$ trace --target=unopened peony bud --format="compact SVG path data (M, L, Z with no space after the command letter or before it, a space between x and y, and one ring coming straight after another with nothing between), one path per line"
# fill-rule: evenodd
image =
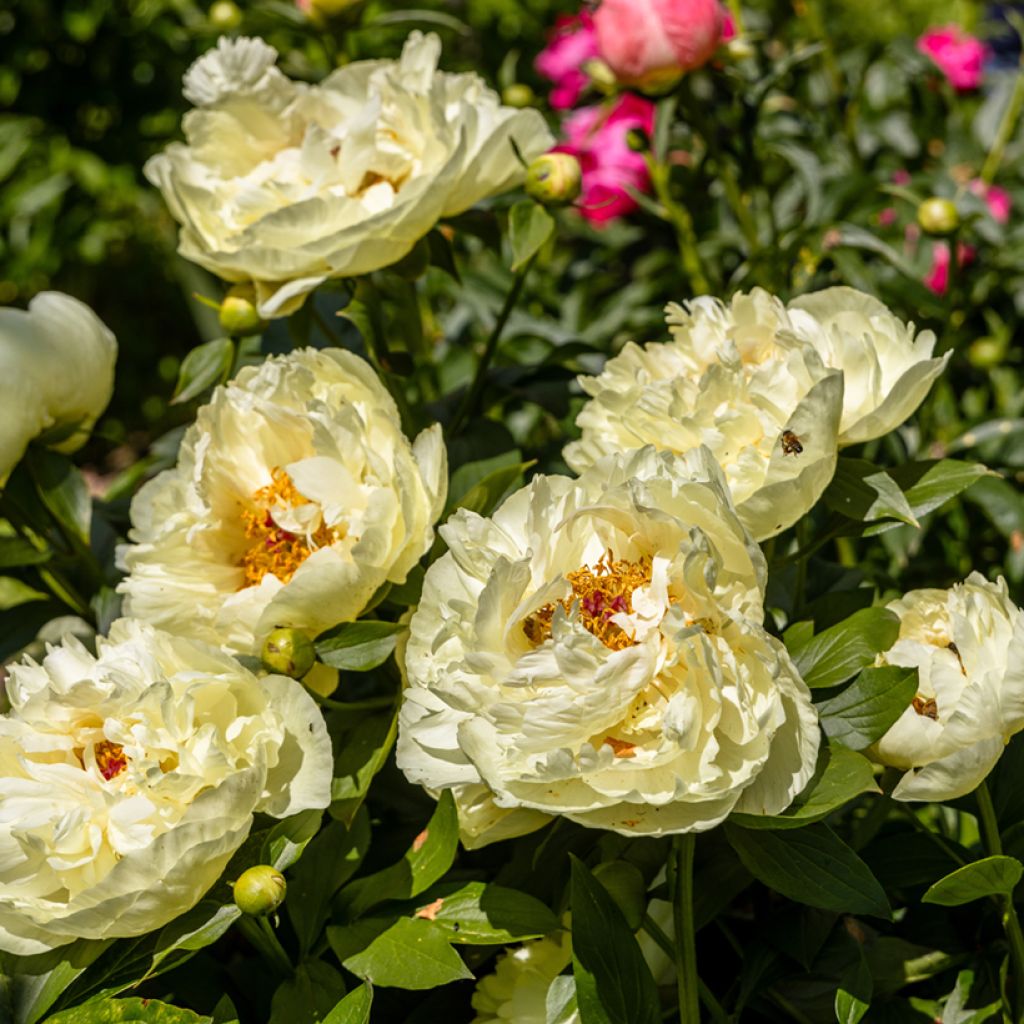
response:
M528 167L525 184L526 193L542 204L556 206L569 205L580 196L582 185L582 173L580 164L577 158L567 153L547 153L534 160Z
M268 671L298 679L310 672L316 660L315 647L307 634L296 628L278 627L271 632L264 643L261 653L262 664Z
M505 88L502 93L502 102L507 106L518 109L524 109L534 105L536 98L532 89L524 83L513 83Z
M247 869L233 885L234 902L243 913L255 916L266 916L278 909L285 899L286 891L286 880L278 870L269 865L258 865Z
M241 26L243 19L242 11L233 0L218 0L209 8L208 17L211 26L221 32L230 32L237 29Z
M606 94L610 94L616 91L618 87L618 81L614 72L607 63L599 58L592 58L584 63L583 69L596 89Z
M618 860L599 865L594 872L594 876L608 892L625 917L628 927L633 931L639 930L642 924L647 905L646 884L642 874L636 866L626 861Z
M255 289L250 285L235 285L230 290L220 306L219 319L222 329L231 337L242 337L259 333L265 328L266 324L257 311Z
M1006 345L993 338L981 338L972 343L967 352L969 363L976 368L986 370L999 366L1006 359Z
M917 212L917 220L922 229L928 234L938 236L946 236L955 232L960 225L960 220L956 205L949 199L937 197L932 197L921 203Z

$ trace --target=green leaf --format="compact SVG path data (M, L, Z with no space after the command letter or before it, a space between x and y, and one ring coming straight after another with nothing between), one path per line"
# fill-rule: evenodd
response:
M865 668L850 685L838 695L817 705L822 727L829 738L855 750L863 750L882 737L899 718L910 704L918 690L918 669L895 666Z
M837 991L835 1001L835 1013L838 1024L858 1024L870 1007L873 994L873 980L869 966L860 947L858 947L858 956L853 966L844 973Z
M400 918L361 952L345 960L343 966L357 976L376 986L418 990L427 989L473 977L461 958L450 945L443 931L428 920Z
M360 720L357 728L347 736L336 757L332 783L332 801L328 813L337 820L350 824L362 803L373 779L385 763L397 736L398 706L396 701L395 707L383 713L370 715Z
M959 906L989 896L1010 896L1024 874L1024 865L1015 858L1006 856L992 856L968 864L952 872L932 885L922 897L922 902L944 906Z
M525 471L534 465L534 461L520 462L516 451L499 456L464 465L453 475L450 494L460 496L450 499L445 518L458 508L465 508L480 515L490 515L506 495L520 486ZM470 485L462 491L461 486L471 481ZM464 470L466 475L460 477Z
M5 569L45 563L52 558L53 551L45 546L39 547L20 537L5 536L0 538L0 569Z
M912 462L888 469L889 474L903 490L914 516L918 519L936 510L984 477L997 478L995 474L982 464L947 459L936 461Z
M509 214L509 230L513 256L512 271L519 271L530 259L535 256L555 231L555 221L542 206L529 199L515 203Z
M540 937L559 929L559 920L546 905L534 897L499 885L472 882L462 885L454 883L433 887L421 897L421 904L413 910L418 916L429 915L429 919L446 934L448 941L456 944L499 945Z
M226 379L234 360L234 345L230 338L217 338L193 348L185 357L180 368L177 382L171 403L178 404L188 402Z
M812 688L823 688L839 685L873 663L877 654L890 648L897 638L899 631L899 617L885 608L874 607L860 610L845 620L808 640L802 635L797 636L789 651L807 685Z
M341 892L337 900L339 909L351 919L360 917L377 904L392 899L407 899L420 894L443 876L454 860L459 838L457 813L451 792L447 790L442 793L436 809L427 826L416 838L402 859L384 870L356 880Z
M299 859L305 847L319 831L323 813L318 810L306 810L281 821L272 828L263 844L260 863L269 864L281 871L285 870Z
M37 590L15 577L0 576L0 611L7 611L27 603L49 599L48 595Z
M748 871L768 887L797 902L841 913L866 914L889 919L892 912L884 891L865 863L825 825L813 824L801 829L774 831L750 831L727 822L725 827L727 839Z
M756 829L798 828L822 819L857 796L867 792L881 793L875 779L872 763L862 755L844 746L837 745L833 747L822 745L815 775L786 811L777 816L760 816L748 814L733 814L729 820L745 828Z
M316 642L317 657L326 664L337 669L358 672L368 671L384 663L394 650L398 635L407 628L402 624L372 620L344 623L319 637Z
M369 1024L373 997L372 985L364 984L347 995L331 1012L324 1020L323 1024Z
M634 935L630 930L621 912L607 891L579 859L573 856L570 888L572 919L573 969L582 1024L660 1024L661 1016L657 987Z
M222 903L209 899L202 901L190 910L167 925L159 932L150 967L146 971L147 975L153 974L171 957L182 952L190 954L211 945L224 935L241 915L241 911L232 903ZM184 962L186 956L174 958Z
M310 843L289 880L285 906L303 954L311 948L327 920L333 896L357 870L365 855L370 841L369 817L365 810L360 809L349 828L337 821L330 822Z
M333 967L320 960L310 960L300 964L293 975L279 985L272 999L269 1024L323 1024L346 993L346 986L341 973Z
M75 540L86 547L89 543L91 516L91 500L85 480L68 457L55 452L32 446L29 450L27 462L39 495L46 507L66 532Z
M882 519L894 519L913 526L919 526L906 497L890 475L869 461L842 456L838 460L835 476L822 496L828 507L851 519L862 522L870 522Z
M59 1013L47 1019L47 1024L210 1024L211 1018L152 999L131 998L127 999L108 999L88 1003Z

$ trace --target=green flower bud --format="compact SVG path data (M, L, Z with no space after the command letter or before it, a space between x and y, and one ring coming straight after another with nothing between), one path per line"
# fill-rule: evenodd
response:
M243 17L242 11L233 0L216 0L209 9L208 18L212 27L222 32L228 32L238 29L242 23Z
M535 159L528 167L526 176L525 187L527 194L542 204L554 206L569 205L579 197L582 185L582 171L578 160L569 153L547 153Z
M623 914L630 929L635 932L641 927L646 910L647 902L646 884L643 875L635 865L626 861L616 860L599 865L594 872L594 876L608 892Z
M969 363L976 368L986 370L999 366L1004 360L1006 356L1006 346L993 338L981 338L971 344L967 354Z
M505 105L518 109L528 108L534 104L536 97L531 87L523 83L514 83L504 88L502 92L502 101Z
M917 215L918 223L925 232L931 235L946 236L951 234L957 230L960 224L959 215L955 204L949 199L938 197L933 197L922 202L918 208Z
M584 62L583 69L590 79L593 86L603 93L610 94L616 91L618 87L618 80L615 74L606 62L598 58L595 58Z
M315 647L308 635L297 629L279 626L268 635L263 645L261 653L262 664L268 671L298 679L310 672L316 660Z
M257 311L255 289L250 285L234 285L220 305L219 320L222 328L230 337L242 337L259 333L267 326Z
M406 280L413 281L418 280L428 269L430 261L430 249L426 238L421 238L407 255L393 265L392 269Z
M247 869L233 885L234 902L243 913L255 916L266 916L277 910L285 899L286 891L286 881L283 875L270 865L258 865Z

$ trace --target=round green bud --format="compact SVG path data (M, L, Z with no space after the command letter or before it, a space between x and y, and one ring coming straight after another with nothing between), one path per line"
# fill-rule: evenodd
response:
M528 167L526 176L525 187L527 194L537 201L545 205L560 206L571 204L580 196L582 185L582 172L578 159L567 153L547 153L535 159Z
M632 863L620 860L600 864L594 871L594 876L608 892L623 914L630 929L635 932L641 928L647 905L647 887L641 871Z
M242 11L233 0L216 0L209 9L208 18L211 26L222 32L229 32L237 29L241 26L243 19Z
M534 104L536 97L530 86L523 83L513 83L502 90L502 101L505 105L518 109L522 109L530 107Z
M930 235L943 236L949 235L956 231L960 225L960 220L956 205L949 199L938 197L931 197L920 204L917 213L917 220L922 229Z
M615 92L618 88L618 80L614 72L606 62L598 58L595 58L584 62L583 69L590 79L592 85L601 92L608 94Z
M254 916L266 916L277 910L285 899L286 891L286 880L278 870L269 865L258 865L247 869L233 885L234 902L242 912Z
M255 290L252 285L243 284L232 286L220 307L219 320L222 328L230 337L243 337L259 333L266 328L266 324L257 311Z
M297 629L286 627L277 627L267 636L261 651L262 664L269 672L299 679L311 671L316 659L316 651L313 643L307 634Z
M429 244L426 238L421 238L407 255L393 265L392 269L402 277L410 281L419 280L426 272L430 263L430 251Z
M993 338L983 338L975 341L970 346L967 354L969 363L976 368L986 370L992 369L1000 365L1006 357L1006 346Z

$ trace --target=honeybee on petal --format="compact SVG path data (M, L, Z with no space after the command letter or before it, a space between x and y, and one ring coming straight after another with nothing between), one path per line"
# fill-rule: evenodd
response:
M784 456L787 455L797 455L802 454L804 450L802 441L800 437L790 430L785 430L781 436L781 443Z

